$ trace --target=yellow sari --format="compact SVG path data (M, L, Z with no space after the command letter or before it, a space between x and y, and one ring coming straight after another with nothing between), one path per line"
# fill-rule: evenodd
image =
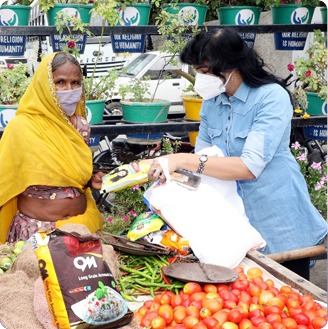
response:
M56 93L52 72L52 61L56 53L52 53L43 59L34 75L31 83L21 100L15 117L7 125L0 142L0 242L4 244L12 220L17 210L17 196L23 192L30 185L44 185L58 187L72 186L85 191L87 199L87 209L84 214L72 217L67 220L59 220L56 224L57 228L68 223L75 223L84 224L93 233L102 226L101 216L92 197L91 189L83 189L92 176L92 153L77 130L72 126L67 116L62 109ZM75 113L85 117L85 100L82 96Z

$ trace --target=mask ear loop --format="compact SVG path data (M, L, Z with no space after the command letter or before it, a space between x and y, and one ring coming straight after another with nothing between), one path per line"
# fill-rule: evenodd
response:
M236 70L236 67L230 74L227 80L224 85L224 87L226 87L230 80L230 78L232 82L234 80L232 79L231 79L233 75Z

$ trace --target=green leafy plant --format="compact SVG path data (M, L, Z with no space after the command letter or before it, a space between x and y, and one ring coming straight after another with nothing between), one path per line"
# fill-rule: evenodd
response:
M22 63L13 65L11 64L7 64L7 69L0 72L0 103L8 105L13 104L18 104L20 99L25 92L31 81L28 70L27 66Z
M301 146L299 142L296 142L291 145L291 150L294 156L300 167L300 169L306 181L311 201L323 217L327 219L327 163L315 163L315 162L311 165L308 164L306 150Z
M154 98L154 94L152 98L146 96L149 95L150 97L150 93L149 91L150 85L148 81L151 79L148 76L143 79L145 80L137 79L133 79L127 84L123 84L119 85L118 90L122 98L122 100L128 100L136 102L148 102L153 100Z
M270 9L271 6L277 6L287 4L299 4L300 2L296 0L263 0L264 6L266 9ZM301 3L302 5L315 6L313 7L319 6L320 0L302 0ZM262 0L257 0L258 3L262 2Z
M296 85L293 94L295 108L300 108L301 112L307 110L308 104L305 91L318 93L318 96L325 101L327 97L327 55L328 53L326 45L326 39L320 30L314 30L314 36L313 43L306 52L307 56L305 57L298 57L295 62L288 64L288 70L294 73L296 78Z

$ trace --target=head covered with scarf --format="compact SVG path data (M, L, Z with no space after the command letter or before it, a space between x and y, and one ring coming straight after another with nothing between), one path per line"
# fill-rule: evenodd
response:
M62 109L53 79L53 59L59 53L52 53L43 59L35 73L31 83L21 100L15 117L7 125L0 141L0 183L1 187L0 200L0 242L4 242L11 221L17 209L17 196L29 186L34 185L44 185L58 187L72 186L82 190L92 176L92 154L90 149L85 143L83 138L70 122L69 118ZM94 233L101 225L100 214L92 198L90 189L85 189L88 203L86 212L82 215L72 217L68 220L57 222L57 227L67 223L78 223L86 225ZM77 105L75 113L86 118L84 91Z

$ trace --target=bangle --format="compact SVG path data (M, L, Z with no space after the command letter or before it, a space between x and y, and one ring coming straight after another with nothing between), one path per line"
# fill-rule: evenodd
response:
M196 172L201 174L203 172L205 165L205 164L208 159L207 155L201 155L199 159L200 162L197 170L198 171Z

